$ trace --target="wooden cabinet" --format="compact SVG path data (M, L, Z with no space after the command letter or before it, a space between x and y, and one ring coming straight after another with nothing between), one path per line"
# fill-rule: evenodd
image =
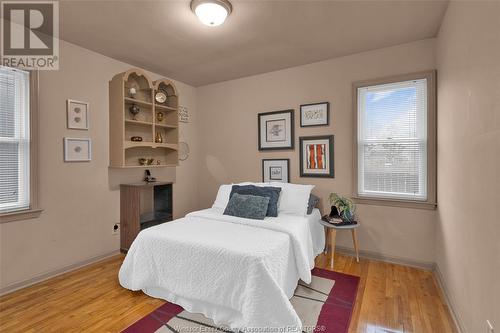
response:
M174 83L167 79L151 81L145 72L139 69L131 69L131 70L115 75L109 84L109 96L110 166L120 168L155 167L178 166L178 108L179 96ZM141 165L140 159L153 161L150 165ZM154 98L158 92L164 99L160 102ZM132 140L140 137L142 141Z
M120 237L120 247L122 252L127 252L139 232L146 228L166 222L171 221L173 212L172 191L172 183L164 182L155 182L153 183L142 182L130 184L120 184L120 224L121 228Z

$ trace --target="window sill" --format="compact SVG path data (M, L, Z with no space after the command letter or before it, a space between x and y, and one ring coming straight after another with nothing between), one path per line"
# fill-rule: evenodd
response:
M431 210L435 210L437 206L437 203L425 202L411 201L399 200L385 199L375 198L357 197L353 197L353 201L358 204L374 205L379 206L386 206L406 208L420 209Z
M0 224L2 223L6 223L21 220L25 220L39 217L40 215L43 211L43 209L28 209L26 210L17 211L6 213L0 213Z

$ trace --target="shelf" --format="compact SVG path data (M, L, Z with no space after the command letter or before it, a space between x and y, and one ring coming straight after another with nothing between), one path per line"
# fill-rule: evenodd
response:
M178 144L162 143L155 143L155 147L158 148L168 148L174 150L178 150Z
M142 100L132 98L128 97L125 97L124 99L126 103L132 104L134 103L138 105L148 106L152 106L153 104L150 102L149 102Z
M156 109L164 110L169 111L177 111L177 108L167 106L156 104L154 105Z
M153 124L152 122L148 122L142 121L137 120L125 119L125 123L130 124L134 124L148 126L152 126Z
M172 218L172 214L166 212L156 211L157 212L153 212L145 213L140 215L140 222L141 224L154 221L170 221Z
M160 124L156 123L155 126L166 128L173 129L177 128L177 126L176 125Z
M115 168L143 168L141 170L149 168L174 167L179 165L179 129L177 112L179 104L179 96L174 83L167 79L160 79L152 82L145 71L138 69L131 69L122 73L116 74L110 82L109 87L109 97L110 147L109 151L110 159L110 167ZM156 91L164 91L169 99L163 103L159 103L153 98ZM153 165L140 165L139 160L143 158L154 160ZM130 112L131 105L135 105L140 109L135 118ZM131 137L141 137L143 141L132 141ZM135 95L130 95L130 88L135 88ZM156 137L161 138L162 143L155 142ZM157 120L160 113L163 118L161 122Z
M125 149L139 147L160 148L168 148L174 150L178 150L178 144L163 143L159 143L144 141L140 142L128 141L124 141L124 147Z
M109 168L114 169L119 169L138 168L151 168L170 167L176 167L179 165L177 164L163 164L159 165L153 164L155 165L134 165L116 166L109 166Z

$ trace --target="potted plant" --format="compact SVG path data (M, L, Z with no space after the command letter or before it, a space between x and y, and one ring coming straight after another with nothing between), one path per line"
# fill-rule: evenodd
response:
M331 193L329 197L331 205L336 207L338 211L341 218L346 222L353 222L354 220L355 205L351 199L342 196L336 193Z

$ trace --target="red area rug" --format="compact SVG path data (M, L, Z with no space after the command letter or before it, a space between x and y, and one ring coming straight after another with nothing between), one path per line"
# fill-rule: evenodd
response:
M358 277L316 268L312 270L313 278L311 284L307 285L300 281L291 302L303 323L303 332L340 333L347 333L355 302L359 281ZM127 333L164 333L229 332L227 328L215 326L211 320L200 314L193 314L186 311L181 307L167 302L148 315L137 321L122 332Z

